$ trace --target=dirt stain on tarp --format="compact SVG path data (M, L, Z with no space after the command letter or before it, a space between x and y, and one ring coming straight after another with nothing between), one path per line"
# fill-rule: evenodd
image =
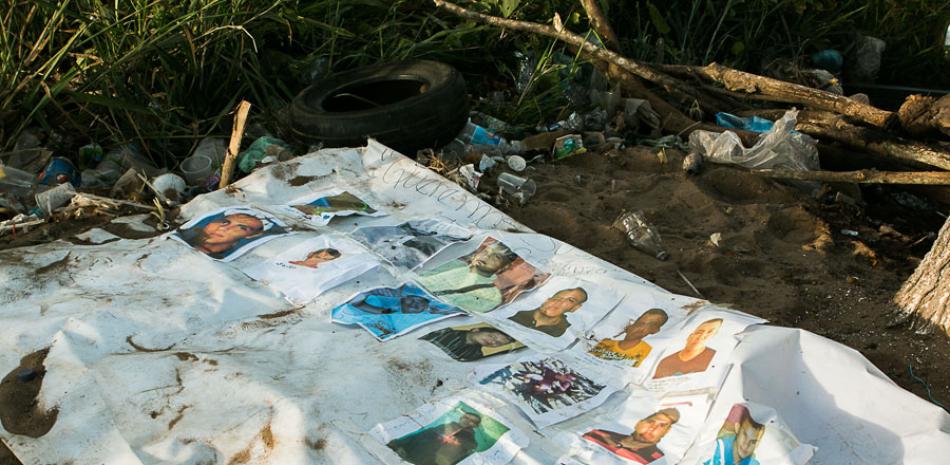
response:
M167 351L173 348L176 344L173 344L165 348L159 348L153 349L142 346L135 343L132 335L131 335L126 338L126 342L131 346L138 352L160 352Z
M264 456L269 455L276 445L277 441L271 429L271 422L269 421L261 430L259 434L243 449L231 457L231 459L226 463L229 465L237 465L247 463L251 460L252 452L254 446L257 442L257 438L259 437L264 447Z
M38 268L33 273L38 277L42 276L48 273L66 271L69 267L69 263L71 256L71 252L69 252L61 259L60 259Z
M291 315L297 313L302 308L300 307L291 309L267 314L258 315L257 317L262 320L276 319Z
M298 187L309 183L319 178L319 176L297 176L287 181L291 186Z
M181 361L198 361L198 357L191 353L187 352L177 352L173 354Z
M169 430L173 429L176 424L183 418L185 410L189 409L191 405L185 405L180 408L176 413L176 415L173 419L169 421L168 426Z
M58 414L58 409L43 411L39 409L37 398L40 392L46 371L43 362L48 354L49 348L26 355L21 359L19 367L15 368L0 381L0 422L8 432L36 438L43 436L52 428L56 421Z
M305 442L307 446L316 451L322 450L326 447L327 443L326 439L320 438L315 439L305 438Z

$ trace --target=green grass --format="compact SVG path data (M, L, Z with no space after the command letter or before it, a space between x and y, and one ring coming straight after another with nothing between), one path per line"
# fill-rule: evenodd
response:
M252 116L269 125L276 111L306 85L324 73L379 61L418 57L448 61L463 71L476 95L499 89L508 92L505 105L482 103L477 106L513 123L528 126L557 120L569 109L571 83L585 84L584 67L561 44L533 36L502 31L436 11L429 0L123 0L0 0L0 150L10 149L21 130L35 125L65 136L49 143L64 155L90 140L106 145L137 141L157 163L170 164L186 155L195 141L206 134L227 135L231 110L241 98L253 102ZM803 56L831 45L845 51L855 30L880 37L889 43L881 80L911 85L936 85L949 74L938 37L950 19L950 3L940 0L681 0L629 2L602 1L627 55L650 62L703 63L713 60L756 72L772 58ZM548 23L557 11L573 31L586 33L586 20L576 0L481 0L475 8L522 19ZM536 61L529 85L517 92L511 89L520 72L514 50L533 53Z

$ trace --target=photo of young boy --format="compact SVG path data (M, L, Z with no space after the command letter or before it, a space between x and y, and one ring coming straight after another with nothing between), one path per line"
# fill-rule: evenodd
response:
M273 256L242 268L243 272L255 280L261 281L284 294L292 302L299 305L306 304L325 292L379 266L379 260L357 243L344 237L332 235L322 235L314 237L307 237L303 234L280 240L292 243L291 247Z

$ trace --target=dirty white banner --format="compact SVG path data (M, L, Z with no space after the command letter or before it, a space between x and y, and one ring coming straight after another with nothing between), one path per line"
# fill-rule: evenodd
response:
M0 252L0 401L0 438L23 463L120 464L352 464L411 463L416 465L652 463L661 464L945 464L950 452L950 415L895 385L857 352L805 331L769 326L755 317L668 292L571 246L532 232L460 187L373 141L366 148L325 150L259 170L229 189L201 196L182 208L186 225L178 231L141 240L121 239L100 229L84 234L83 246L64 241Z

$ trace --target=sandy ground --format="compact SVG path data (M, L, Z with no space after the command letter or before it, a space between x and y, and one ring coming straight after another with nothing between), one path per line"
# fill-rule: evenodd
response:
M819 196L729 167L707 164L699 175L689 176L682 172L682 154L667 149L665 164L651 150L643 147L605 154L584 154L554 163L532 165L526 173L538 184L538 194L525 205L500 205L510 216L534 229L588 251L678 294L697 295L677 272L681 272L705 298L769 319L775 325L804 328L859 350L897 383L921 396L950 406L950 371L943 369L950 354L950 341L942 334L923 336L914 333L906 324L895 324L891 298L929 248L931 240L914 241L939 228L943 220L933 209L916 211L908 207L903 194L872 188L859 191L852 186L839 186L856 204L828 189ZM661 235L671 258L662 262L629 246L622 233L610 225L623 209L644 211ZM821 231L830 231L831 243L820 245ZM842 228L858 231L858 239L841 233ZM709 239L714 232L722 235L717 247Z

